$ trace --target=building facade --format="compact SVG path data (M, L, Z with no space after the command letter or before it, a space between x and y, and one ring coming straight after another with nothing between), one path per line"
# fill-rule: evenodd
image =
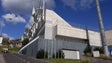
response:
M80 55L84 55L84 51L88 44L89 42L90 46L96 47L100 47L102 46L100 37L100 33L98 32L93 31L81 28L74 27L72 26L66 21L62 18L56 13L52 10L46 9L45 6L44 1L43 4L42 3L40 7L36 12L34 7L33 6L32 15L32 22L30 27L26 29L24 35L22 36L22 40L26 39L24 38L29 38L30 40L30 42L19 51L19 53L31 56L36 57L37 51L41 50L42 48L43 50L48 52L48 56L51 57L52 57L54 53L55 55L57 51L62 50L72 50L79 51Z
M108 30L105 32L106 36L107 44L110 52L111 49L112 51L112 30Z

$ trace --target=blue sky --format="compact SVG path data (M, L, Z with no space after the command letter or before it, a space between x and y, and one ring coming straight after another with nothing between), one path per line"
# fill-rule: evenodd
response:
M20 38L23 33L26 26L30 19L32 7L32 2L36 8L37 7L38 7L39 2L37 1L39 0L0 0L0 21L2 21L1 23L3 30L2 29L2 34L7 37L14 38ZM98 21L96 9L95 4L95 0L46 0L47 4L47 8L48 8L53 10L68 22L73 25L78 24L81 26L85 25L89 27L98 29ZM105 27L105 28L109 28L110 26L112 29L112 0L100 0L100 4L102 13L103 20ZM9 18L14 18L10 20Z

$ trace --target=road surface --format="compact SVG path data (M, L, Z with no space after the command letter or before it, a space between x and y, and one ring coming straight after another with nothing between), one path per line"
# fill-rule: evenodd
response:
M2 54L0 52L0 63L5 63L5 61Z
M30 57L22 55L16 54L5 53L3 54L0 53L0 63L52 63L50 62L49 62L42 60ZM82 60L87 60L87 59L91 61L91 63L112 63L112 60L107 60L95 58L89 57L84 57L86 56L82 57Z
M43 60L37 59L30 57L22 55L14 54L4 53L6 54L3 54L5 62L6 63L51 63Z

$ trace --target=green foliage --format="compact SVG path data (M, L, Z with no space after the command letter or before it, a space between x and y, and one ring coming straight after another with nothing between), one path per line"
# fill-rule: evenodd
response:
M9 43L9 38L3 38L3 42L2 43L3 45L7 45L8 47Z
M28 45L29 39L27 38L22 41L22 46L25 46L27 43Z
M84 51L85 55L87 55L87 53L91 53L92 48L90 47L92 46L87 46L85 50Z
M16 47L15 47L13 48L9 48L9 52L12 53L16 53L21 49Z
M99 51L102 55L104 53L103 50L103 48L101 47L97 47L93 49L95 50L93 51Z
M112 60L112 57L108 56L104 54L102 54L101 53L100 58L107 60Z
M43 51L45 50L39 50L37 53L36 58L40 58L41 59L45 57L46 59L48 56L47 52Z
M64 54L60 49L56 54L56 58L64 58Z

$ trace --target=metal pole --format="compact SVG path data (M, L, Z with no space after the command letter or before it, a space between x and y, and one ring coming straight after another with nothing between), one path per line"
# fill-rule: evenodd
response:
M108 56L109 56L108 45L107 47L105 34L103 23L101 12L100 7L99 0L96 0L96 4L98 16L99 22L100 32L102 44L102 46L104 50L104 54Z

